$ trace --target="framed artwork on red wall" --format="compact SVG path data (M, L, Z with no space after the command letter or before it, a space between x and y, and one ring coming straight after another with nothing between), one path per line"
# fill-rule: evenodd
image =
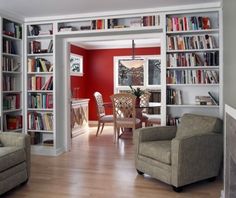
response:
M73 76L83 76L83 56L76 54L71 53L70 56L70 75Z

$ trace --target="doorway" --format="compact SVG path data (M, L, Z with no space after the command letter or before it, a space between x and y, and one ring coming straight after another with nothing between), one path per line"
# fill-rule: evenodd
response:
M95 54L99 55L98 49L93 49L92 43L96 43L100 47L106 43L110 46L102 50L105 50L99 54L104 53L104 51L115 51L118 52L115 48L122 48L121 41L126 41L130 44L132 40L140 40L147 41L151 39L160 38L160 46L163 41L160 33L145 33L147 34L117 35L110 36L105 35L101 36L97 36L85 35L78 37L78 35L72 35L71 38L56 38L56 46L63 46L57 51L56 64L57 66L63 68L64 74L66 74L63 79L64 95L63 99L60 100L64 102L64 107L59 107L64 113L65 117L64 121L64 127L66 132L64 135L65 139L65 147L67 151L71 149L71 118L70 114L71 104L71 90L69 65L70 55L70 46L75 45L81 48L90 48L92 49L87 49L90 56ZM102 90L105 96L105 100L109 100L109 96L113 93L114 89L113 70L113 64L109 64L108 61L103 62L103 64L96 68L92 67L85 67L86 58L83 58L84 67L83 70L85 79L85 88L87 92L85 95L85 97L90 99L89 107L90 119L92 121L96 119L90 112L96 112L95 106L95 102L92 96L94 91L100 91L95 89L92 84L101 85L105 91ZM126 50L128 54L124 54L126 55L131 54L131 46L128 46ZM81 87L79 87L79 97L83 97ZM92 65L98 64L99 60L96 62L88 62ZM101 74L101 70L110 71L107 73ZM111 82L111 87L107 86L107 81ZM89 60L94 60L94 58L89 58ZM90 74L87 77L86 74ZM60 123L62 127L63 123Z

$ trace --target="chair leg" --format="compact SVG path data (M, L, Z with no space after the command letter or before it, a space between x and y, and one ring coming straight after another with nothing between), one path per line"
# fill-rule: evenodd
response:
M172 186L174 191L179 193L179 192L183 191L183 187L178 187Z
M102 127L100 133L101 135L105 124L105 123L102 123Z
M119 139L121 135L120 132L120 128L121 127L117 128L117 139Z
M100 127L100 123L101 124L99 120L98 125L96 135L97 137L99 132Z
M137 169L136 169L138 174L140 175L144 175L145 174L141 171Z
M114 123L113 130L114 128L113 132L114 130L113 137L113 142L116 143L117 141L117 136L116 138L117 134L117 128L115 124Z

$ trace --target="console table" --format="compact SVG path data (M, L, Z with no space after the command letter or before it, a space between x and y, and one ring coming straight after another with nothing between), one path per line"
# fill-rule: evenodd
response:
M88 131L88 107L89 99L72 99L71 102L71 136L72 138L79 135L84 133Z

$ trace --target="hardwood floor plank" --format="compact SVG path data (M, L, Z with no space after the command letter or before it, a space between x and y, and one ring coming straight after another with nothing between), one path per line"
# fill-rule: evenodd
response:
M172 191L172 187L148 176L141 176L137 174L134 164L134 147L131 138L131 134L126 135L120 140L118 144L114 144L112 140L113 128L109 126L104 128L104 132L101 136L95 137L96 127L91 128L90 133L82 135L73 139L72 150L57 157L36 156L32 156L32 168L31 177L29 181L26 185L18 187L3 196L5 198L94 198L180 198L216 198L220 197L220 192L222 188L222 181L218 179L214 182L202 182L195 184L186 187L182 193L176 193Z

